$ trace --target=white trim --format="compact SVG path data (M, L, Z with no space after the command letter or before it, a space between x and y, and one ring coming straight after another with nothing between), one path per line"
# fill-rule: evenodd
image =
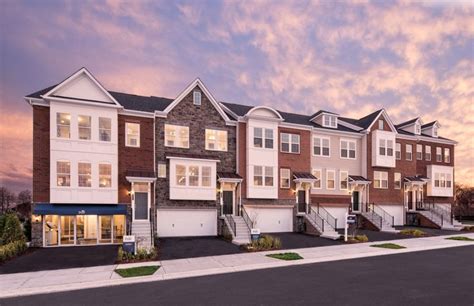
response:
M317 177L317 180L314 181L311 187L313 189L318 190L322 189L322 182L323 170L320 168L314 168L311 170L311 174L316 177ZM315 175L314 174L315 171L319 171L320 176L319 178ZM314 184L316 182L318 182L319 180L319 187L315 187Z
M253 112L260 109L264 109L269 111L273 113L277 116L279 120L283 121L284 120L283 118L277 110L271 107L267 106L256 106L252 108L243 116L245 117L249 117L256 118L264 120L270 120L275 118L269 118L261 116L256 116L252 115Z
M133 116L140 117L151 118L155 118L155 116L153 112L149 112L141 111L126 109L125 108L121 110L120 109L118 114L121 115Z
M340 145L339 150L340 156L339 154L340 159L355 160L357 160L357 155L358 157L357 150L357 141L355 140L350 139L340 138ZM343 141L347 142L347 157L342 157L342 143ZM350 149L350 147L349 143L353 143L355 147L355 154L354 158L351 158L349 153Z
M397 134L396 137L398 139L412 140L421 141L419 140L423 141L435 143L447 144L456 145L459 143L457 142L452 140L435 138L422 135L411 135Z
M326 136L322 136L312 135L312 146L311 148L312 152L312 156L328 158L332 157L331 156L331 138ZM315 142L315 138L317 138L321 140L321 147L320 154L318 155L314 153ZM327 139L328 141L328 143L329 155L323 155L323 139Z
M197 158L179 157L172 156L168 156L165 158L170 159L184 160L195 161L199 161L216 162L220 162L220 160L210 159Z
M279 133L280 143L280 151L281 153L296 154L300 154L301 148L301 135L299 134L285 132L281 132ZM289 137L288 146L289 144L289 151L283 151L282 148L283 141L282 138L282 134L287 134ZM292 142L292 136L294 135L298 136L298 151L296 152L292 152L291 149L293 144L297 144Z
M151 196L151 182L146 182L148 186L147 195L147 218L145 219L135 219L135 198L134 183L140 183L142 182L135 181L131 182L132 188L131 187L132 193L132 222L150 222L150 216ZM140 193L145 193L142 191L140 191Z
M291 170L292 169L283 167L278 170L280 170L279 177L279 185L280 189L290 189L291 187ZM288 179L288 186L282 186L282 180L283 178L286 179ZM288 171L288 177L283 177L282 170Z
M325 186L327 190L336 190L336 186L337 182L336 177L336 170L332 169L326 169L326 186ZM333 173L334 175L334 186L333 188L329 188L328 180L329 176L328 173Z
M94 82L95 85L99 87L99 88L108 98L112 100L116 107L121 108L123 107L118 102L100 83L85 67L83 67L77 71L73 74L57 85L45 94L41 96L45 99L59 99L55 97L51 97L50 95L58 90L70 82L78 76L83 73L90 79ZM67 100L69 99L64 99Z
M374 185L373 183L374 189L389 189L388 182L389 182L388 171L373 171L373 179ZM386 174L387 178L387 187L383 187L382 181L383 183L384 179L383 181L384 172ZM376 181L380 181L380 187L376 187L375 184ZM376 178L376 173L380 173L381 174L379 179Z
M141 144L141 129L140 125L142 124L135 122L125 122L125 147L140 148ZM127 140L128 140L127 124L128 126L129 124L133 124L138 125L138 142L136 146L132 145L129 145Z
M84 100L72 99L60 97L49 97L41 96L43 99L53 101L59 102L63 102L79 104L95 106L108 108L123 109L123 107L121 106L109 103L97 101L97 102L90 101Z
M140 183L142 182L147 183L151 183L156 181L158 179L155 177L140 177L130 176L126 176L126 180L131 183L135 182Z
M219 178L217 181L220 183L241 183L243 180L244 179L234 178Z
M398 134L397 130L388 115L384 108L382 109L377 116L372 122L367 129L364 130L369 131L370 131L372 127L379 119L381 115L383 115L388 124L392 131L393 132L396 134Z
M167 147L174 148L178 148L189 149L190 147L189 130L189 126L165 123L164 126L164 146ZM186 129L188 138L187 139L187 146L172 145L168 145L167 142L167 134L166 130L168 126L168 128L173 128L175 131L175 142L178 143L178 138L180 143L181 142L180 137L178 132L181 130Z
M197 86L198 86L209 99L211 103L216 109L221 116L226 122L230 121L230 120L217 101L212 95L201 80L197 77L193 82L186 87L170 105L168 105L162 113L166 115L178 104ZM157 113L155 111L155 116Z
M359 126L349 123L345 121L343 120L345 119L339 118L338 119L338 124L339 124L346 127L353 129L359 132L364 130L363 129L363 128Z
M310 121L315 121L313 120L323 115L329 115L339 117L339 114L332 113L324 111L320 111L322 112L318 114L311 118Z
M348 191L349 189L349 171L345 170L339 170L339 184L338 189L342 191ZM343 173L345 173L347 176L346 183L347 181L347 188L341 188L342 178L341 180L342 174Z

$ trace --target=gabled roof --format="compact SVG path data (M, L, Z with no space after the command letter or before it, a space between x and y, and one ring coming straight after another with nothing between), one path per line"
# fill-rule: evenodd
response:
M173 99L160 97L150 96L142 96L117 92L110 91L111 94L125 109L132 110L148 112L163 111L168 106L172 103Z
M395 125L395 126L397 129L414 124L415 122L419 120L419 117L418 117L411 119L402 123Z
M354 123L354 124L363 128L366 129L369 127L380 114L382 111L383 113L383 109L380 109L368 115L357 120L357 123Z
M324 110L319 110L319 111L315 113L310 116L312 118L318 117L320 115L324 114L328 114L336 116L339 116L339 114L332 112Z
M424 129L429 128L434 125L436 124L439 125L438 121L436 120L431 122L430 122L421 126L421 129Z
M57 86L59 84L56 84L40 90L30 94L25 97L30 98L42 99L41 96L45 94Z

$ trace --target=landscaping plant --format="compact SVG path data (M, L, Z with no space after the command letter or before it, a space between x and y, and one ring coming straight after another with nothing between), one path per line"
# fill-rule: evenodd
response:
M157 257L157 252L156 248L153 248L149 250L145 248L138 248L136 254L125 252L122 247L119 247L117 255L117 262L133 262L146 261L155 260Z
M288 252L286 253L270 254L265 256L269 257L282 260L287 260L285 261L304 259L298 253Z
M245 246L246 250L251 251L262 251L269 250L280 249L282 244L280 239L276 237L274 237L270 235L263 235L258 239L253 241L249 244Z
M389 243L385 243L381 244L375 244L370 246L373 247L384 248L391 249L402 249L406 248L406 247L398 245L399 244Z
M474 241L474 239L468 237L462 236L455 236L453 237L449 237L445 239L449 240L464 241Z
M400 231L400 234L412 236L419 237L425 236L428 234L418 229L405 229Z
M115 272L121 276L126 278L127 277L147 276L150 275L154 274L160 267L161 266L142 266L144 267L139 267L120 269L115 269Z

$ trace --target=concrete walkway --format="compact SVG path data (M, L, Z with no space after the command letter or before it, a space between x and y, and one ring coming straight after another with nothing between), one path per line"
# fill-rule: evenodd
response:
M226 255L161 261L130 264L112 265L92 267L20 273L0 275L0 298L48 293L127 284L218 274L279 267L349 259L429 250L470 245L474 245L474 242L464 241L446 240L445 238L452 236L462 236L474 239L474 233L461 233L453 235L410 239L391 240L385 242L399 244L407 248L396 250L370 247L370 245L384 243L384 241L322 247L297 249L293 251L301 255L305 259L294 261L283 261L264 256L271 253L291 252L291 250ZM113 271L117 268L125 268L149 265L158 265L162 267L152 276L129 278L122 278Z

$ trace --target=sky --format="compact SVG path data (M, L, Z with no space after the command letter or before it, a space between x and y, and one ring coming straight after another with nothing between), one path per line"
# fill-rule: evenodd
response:
M474 5L468 1L397 2L393 1L181 1L22 1L0 0L0 184L16 191L31 187L32 165L32 111L23 98L27 94L57 83L82 67L87 67L108 90L175 98L195 77L200 77L218 100L251 105L269 105L283 111L310 114L322 109L357 118L384 107L393 121L399 123L420 115L425 123L436 120L441 123L440 135L458 141L455 151L456 183L474 184Z

